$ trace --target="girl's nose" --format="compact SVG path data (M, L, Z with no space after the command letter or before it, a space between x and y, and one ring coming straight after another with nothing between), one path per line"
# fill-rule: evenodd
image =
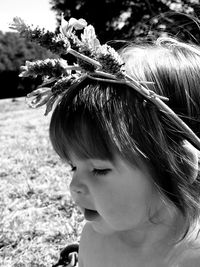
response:
M77 186L78 185L72 185L71 183L70 188L70 193L72 198L74 202L78 204L79 203L80 203L83 198L84 198L86 194L84 193L86 192L85 188L81 185Z
M83 184L76 176L77 175L73 175L73 178L70 184L70 191L73 199L75 200L87 194L87 189L86 185Z
M78 185L72 185L72 182L70 185L70 190L72 193L79 194L83 194L85 190L84 189L82 185L76 186Z

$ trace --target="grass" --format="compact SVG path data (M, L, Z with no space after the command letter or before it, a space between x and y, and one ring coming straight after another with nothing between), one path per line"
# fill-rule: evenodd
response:
M14 101L11 99L0 100L0 209L0 266L5 267L49 267L57 261L61 249L67 245L74 242L79 242L80 235L83 226L85 222L83 216L74 204L70 197L69 190L70 175L68 166L62 163L52 148L48 136L48 128L50 117L43 117L44 109L33 110L26 105L24 98L19 98Z

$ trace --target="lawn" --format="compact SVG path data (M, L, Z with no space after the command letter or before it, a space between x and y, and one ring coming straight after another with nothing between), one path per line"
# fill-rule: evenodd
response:
M0 100L0 204L0 266L5 267L49 267L57 261L60 250L70 243L79 242L80 235L83 226L85 222L83 216L72 201L69 192L69 186L70 178L69 167L60 160L53 150L50 143L48 135L48 128L50 116L44 117L44 109L33 110L26 105L24 98L18 98L14 101L11 99Z

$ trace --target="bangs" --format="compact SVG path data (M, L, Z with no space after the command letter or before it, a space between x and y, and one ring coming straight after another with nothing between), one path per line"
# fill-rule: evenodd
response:
M112 85L104 84L91 84L91 83L80 90L73 96L66 93L58 104L53 113L50 125L50 138L54 149L61 158L70 162L70 153L74 153L78 158L85 159L94 158L105 159L113 161L117 153L126 158L133 164L138 165L138 153L136 144L130 137L125 117L126 112L121 111L123 107L122 103L127 99L127 95L125 96L127 89L123 90L121 89L117 92L113 90Z
M78 112L74 113L67 117L64 124L59 118L59 113L57 113L58 117L56 119L55 132L55 136L52 138L51 136L52 143L54 148L60 157L65 160L70 161L70 153L72 152L80 158L82 159L97 158L104 159L113 160L113 152L111 149L112 145L110 140L106 140L104 135L103 130L96 120L90 118L85 110L82 114Z

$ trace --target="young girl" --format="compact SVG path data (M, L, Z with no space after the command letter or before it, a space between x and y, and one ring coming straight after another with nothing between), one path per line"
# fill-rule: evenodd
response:
M200 130L200 48L168 38L160 38L155 43L144 45L136 45L130 44L120 51L120 55L124 63L123 70L132 81L139 81L142 89L143 84L151 93L168 98L167 106L181 118L178 122L170 117L166 108L158 107L157 103L150 100L139 91L128 85L118 75L118 80L105 79L88 77L73 84L70 90L66 89L53 112L50 125L50 138L56 152L68 163L72 166L72 178L70 188L73 199L82 210L87 221L82 233L79 249L79 267L123 267L200 267L200 238L199 234L200 206L200 176L199 172ZM183 120L188 127L182 130L179 126Z

